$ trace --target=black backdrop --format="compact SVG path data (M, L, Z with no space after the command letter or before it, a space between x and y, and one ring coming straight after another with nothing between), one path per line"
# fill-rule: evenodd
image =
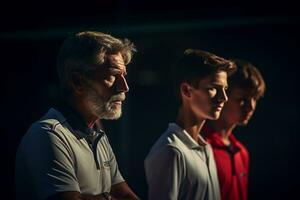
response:
M265 79L267 87L265 97L259 101L256 113L248 126L236 129L236 136L248 147L251 157L249 194L251 199L292 199L297 192L298 170L300 166L297 140L300 139L298 128L299 118L299 71L299 18L294 12L294 7L288 4L271 7L257 7L249 3L245 6L232 4L215 6L208 3L198 9L186 4L168 7L167 1L159 7L149 3L142 7L137 7L136 2L113 2L73 5L73 11L68 10L68 5L38 5L39 7L28 5L16 7L12 4L2 8L0 42L1 54L1 88L3 85L1 103L1 149L2 195L14 197L13 174L15 152L20 140L32 122L40 118L58 98L58 88L55 64L57 52L62 41L68 34L84 30L95 30L107 32L116 36L129 38L136 44L138 51L135 55L133 61L128 67L128 80L130 88L124 108L123 117L117 121L108 121L104 123L119 163L121 171L131 186L143 199L147 199L147 187L144 176L143 161L151 146L173 118L175 113L170 81L170 67L185 48L198 48L213 52L226 58L242 58L250 61L260 69Z

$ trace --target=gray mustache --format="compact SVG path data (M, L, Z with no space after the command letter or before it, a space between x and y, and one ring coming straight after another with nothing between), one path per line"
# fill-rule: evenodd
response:
M116 101L124 101L126 98L125 93L121 93L117 95L113 95L110 99L109 102Z

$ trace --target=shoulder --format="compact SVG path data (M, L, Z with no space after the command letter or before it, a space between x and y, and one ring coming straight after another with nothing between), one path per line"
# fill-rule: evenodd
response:
M63 122L60 117L55 115L55 113L50 111L46 114L39 120L33 123L27 131L25 135L23 136L20 147L21 146L28 145L35 145L36 147L37 143L39 143L43 144L51 142L51 143L55 143L59 141L64 141L66 137L65 138L65 134L70 132L68 128L67 127L63 125Z
M152 147L149 153L146 158L146 160L150 160L163 159L178 157L183 157L183 151L181 147L179 138L177 138L176 134L175 134L171 132L165 132L164 134L160 136L160 137L155 143Z
M66 122L65 118L63 117L61 113L52 108L42 117L42 118L32 124L28 131L29 132L42 132L53 131L57 131L63 129L62 124Z
M175 164L176 163L180 164L178 163L184 164L183 153L177 148L173 146L168 145L164 145L154 151L151 151L148 155L145 160L145 165L146 169L154 168L158 168L158 162L160 166L159 168L164 168L167 166L171 166Z

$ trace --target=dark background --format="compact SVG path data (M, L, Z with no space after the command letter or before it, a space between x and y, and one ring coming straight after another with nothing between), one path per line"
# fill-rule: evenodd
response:
M247 127L242 127L235 130L236 136L248 147L251 157L249 192L250 199L296 199L297 183L300 177L298 170L300 166L298 142L300 138L298 129L299 121L299 43L299 18L296 5L289 1L268 3L257 1L233 2L219 3L215 2L135 1L59 2L50 1L29 2L11 2L0 6L1 89L1 123L1 173L1 196L10 199L14 198L13 174L15 153L20 140L32 122L39 119L57 100L58 90L55 62L59 47L65 37L72 33L87 30L95 30L105 32L121 38L130 38L136 45L138 50L128 68L128 80L130 88L124 108L123 117L117 121L104 122L118 161L121 171L130 185L142 199L147 199L147 187L144 176L143 161L153 143L167 127L168 122L173 120L175 113L170 81L170 68L185 48L197 48L209 51L227 58L242 58L250 61L258 67L264 76L267 88L264 98L259 101L256 113Z

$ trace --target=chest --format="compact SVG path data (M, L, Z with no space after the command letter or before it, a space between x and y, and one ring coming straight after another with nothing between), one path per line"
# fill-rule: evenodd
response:
M109 191L111 184L111 156L107 147L104 143L100 141L94 148L85 141L81 140L73 145L72 150L73 148L74 166L75 174L77 178L82 192L88 192L92 194L96 194L100 193L104 191Z
M207 154L203 151L199 150L193 150L185 154L185 166L186 178L191 185L195 185L204 186L208 184L210 173L210 159Z
M243 161L247 158L243 158L243 154L241 152L231 153L225 150L221 149L214 149L214 155L218 173L220 180L231 180L232 177L241 177L246 176L248 172L247 171L246 163Z

